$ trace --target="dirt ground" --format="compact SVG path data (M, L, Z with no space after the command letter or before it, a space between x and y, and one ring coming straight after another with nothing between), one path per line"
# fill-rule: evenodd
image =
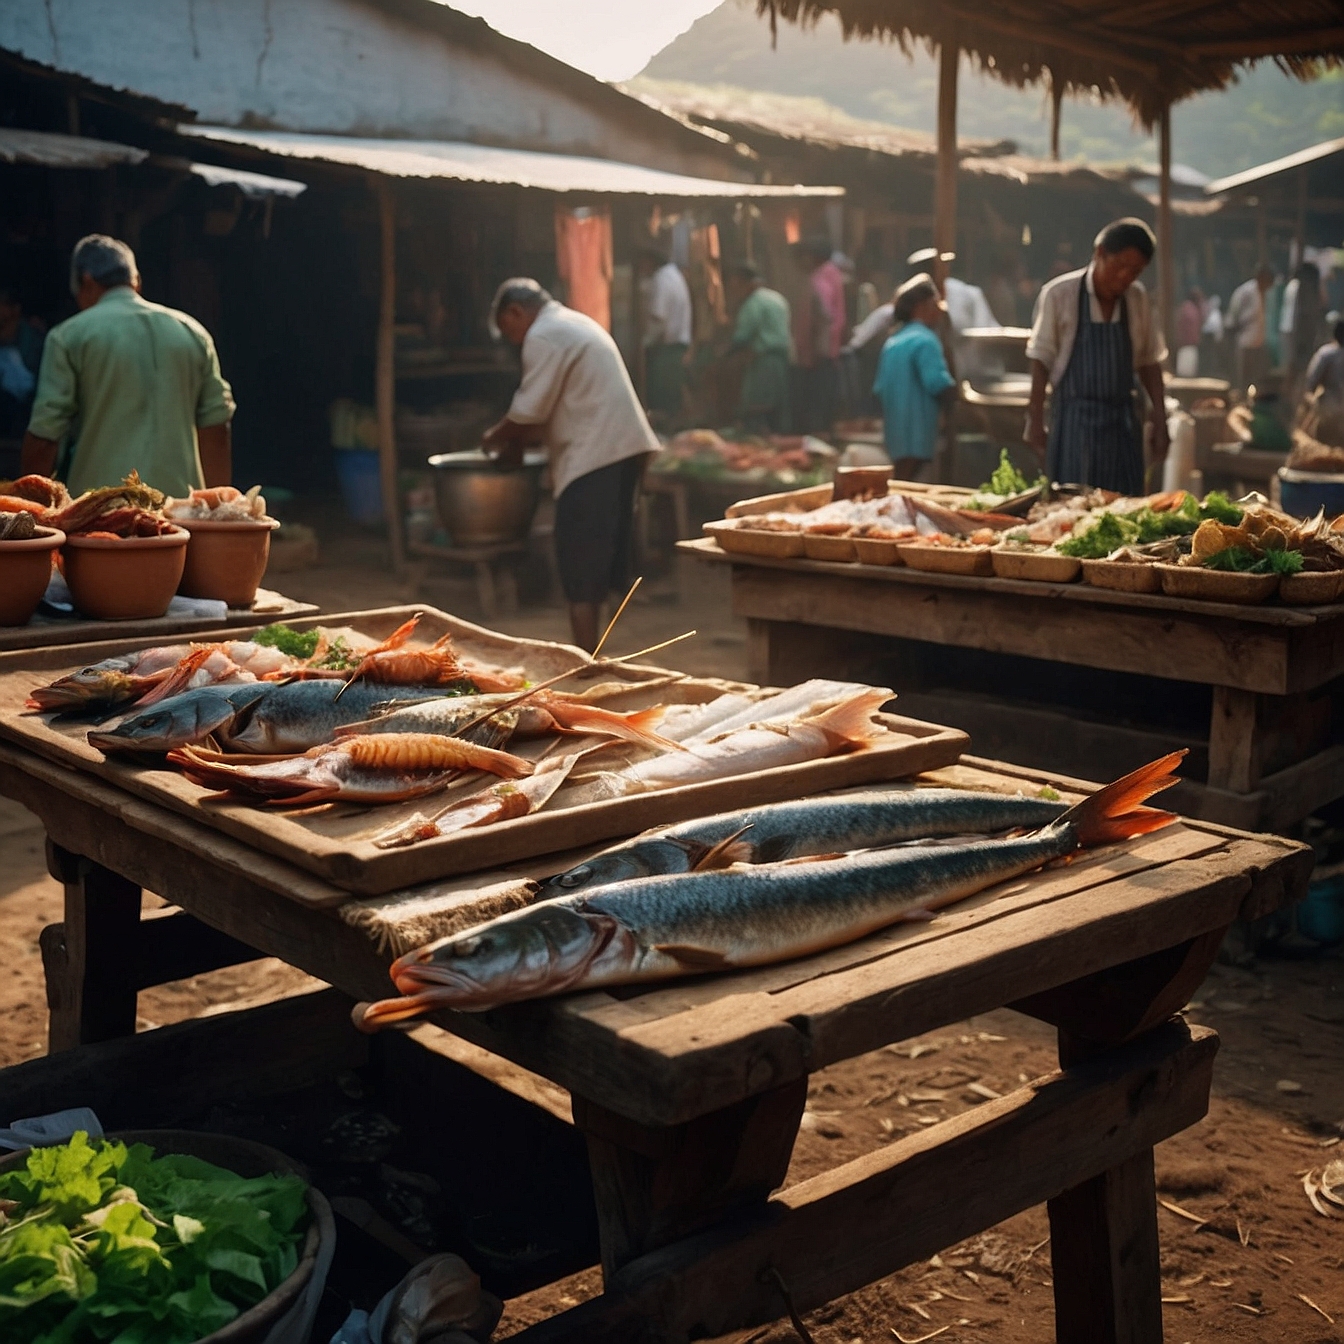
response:
M1344 948L1324 951L1290 943L1248 965L1218 964L1187 1009L1190 1020L1215 1027L1222 1037L1210 1113L1203 1122L1157 1150L1166 1337L1170 1344L1213 1340L1344 1344L1344 1216L1330 1221L1311 1209L1301 1175L1344 1154ZM1051 1031L1005 1009L844 1063L814 1076L788 1180L802 1180L1005 1092L1055 1066ZM805 1322L817 1344L875 1344L882 1340L1040 1344L1054 1338L1046 1211L1037 1209L809 1315ZM19 805L0 801L0 1066L33 1057L45 1051L45 1016L38 934L61 917L61 888L46 875L41 828ZM612 652L629 652L694 627L698 637L657 655L659 662L703 674L745 678L746 630L730 616L723 574L697 566L648 584L613 637ZM473 586L464 578L429 574L414 586L395 581L382 567L376 542L346 538L337 548L340 560L275 581L288 594L321 602L328 612L422 600L476 620ZM145 991L140 998L140 1030L292 992L311 982L278 962L264 961ZM509 1303L498 1339L597 1291L596 1270ZM565 637L564 615L557 607L524 606L520 613L492 621L499 629L546 638ZM798 1335L786 1321L740 1337L758 1344L784 1344Z

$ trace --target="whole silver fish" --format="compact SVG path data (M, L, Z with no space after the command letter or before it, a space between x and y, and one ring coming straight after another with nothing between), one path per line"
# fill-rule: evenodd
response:
M201 742L211 734L233 750L259 754L300 753L330 740L339 727L367 718L380 707L394 701L426 700L440 695L434 688L353 683L337 699L345 681L314 680L283 683L261 682L205 687L170 697L141 713L132 715L112 729L88 733L89 743L104 752L163 752Z
M442 1007L471 1011L575 989L657 981L682 975L762 965L807 955L866 936L914 911L940 908L1082 849L1144 834L1172 822L1175 815L1140 805L1153 793L1176 782L1172 772L1184 753L1173 753L1096 792L1043 829L1019 838L989 839L941 847L876 850L833 860L770 864L629 881L530 905L406 955L393 964L391 976L404 997L355 1008L355 1024L366 1030Z
M947 789L909 789L905 790L871 790L838 796L806 798L698 819L638 837L608 850L550 879L547 890L574 891L643 877L691 872L706 866L723 867L734 862L766 863L807 856L888 845L913 839L995 832L1021 827L1036 828L1049 824L1067 810L1067 804L1040 798Z

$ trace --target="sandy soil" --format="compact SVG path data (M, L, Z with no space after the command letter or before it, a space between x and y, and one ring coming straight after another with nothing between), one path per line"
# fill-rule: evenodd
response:
M1223 1035L1209 1117L1158 1149L1157 1166L1162 1198L1186 1213L1161 1208L1166 1336L1169 1341L1292 1341L1304 1344L1344 1344L1344 1218L1328 1220L1312 1210L1303 1191L1301 1173L1344 1154L1344 954L1302 951L1298 955L1216 968L1187 1010L1191 1019L1214 1027ZM1040 1025L1004 1010L839 1065L815 1076L789 1176L792 1184L981 1102L975 1087L1002 1093L1054 1067L1052 1034ZM881 1340L1041 1344L1053 1338L1048 1230L1044 1210L1038 1209L810 1315L805 1322L818 1344L875 1344ZM38 933L61 916L61 888L46 875L41 830L20 806L0 804L0 1066L33 1057L45 1050L45 1020ZM745 630L729 615L723 575L698 568L648 586L621 625L614 651L630 651L694 627L700 636L658 656L663 663L699 673L745 677ZM341 545L340 563L284 577L283 590L339 611L419 599L474 617L470 583L432 578L412 591L379 569L377 545L356 539ZM309 981L297 971L267 960L147 991L139 999L142 1031L220 1007L292 992ZM598 1290L597 1274L591 1271L509 1304L500 1338ZM501 628L550 639L565 636L560 610L526 606L520 614L493 622ZM757 1344L783 1344L797 1336L786 1322L746 1335Z

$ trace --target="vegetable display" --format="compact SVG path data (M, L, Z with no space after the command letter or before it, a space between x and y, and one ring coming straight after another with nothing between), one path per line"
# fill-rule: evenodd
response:
M1233 526L1241 522L1244 512L1220 492L1213 491L1202 502L1188 494L1175 509L1157 510L1147 504L1128 512L1103 512L1085 529L1056 544L1056 549L1063 554L1082 559L1104 559L1122 546L1145 545L1171 538L1193 535L1203 521L1212 520Z
M80 1131L67 1144L31 1150L23 1166L0 1175L0 1336L9 1344L189 1344L224 1326L270 1293L294 1271L308 1218L304 1181L289 1174L246 1179L188 1155L156 1155L148 1145L95 1140Z
M1044 474L1039 474L1034 481L1029 480L1012 462L1007 449L1001 447L999 462L988 481L982 484L968 502L966 507L977 510L990 511L1007 499L1044 486L1048 483Z

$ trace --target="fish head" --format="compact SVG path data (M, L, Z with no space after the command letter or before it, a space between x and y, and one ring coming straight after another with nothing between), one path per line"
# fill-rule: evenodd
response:
M556 896L613 883L659 875L690 872L694 865L694 856L687 846L676 840L655 838L636 842L595 856L587 861L549 879L544 886L546 896Z
M390 969L396 987L416 1003L420 1012L444 1007L477 1012L496 1005L562 992L577 982L618 931L617 921L608 915L568 905L541 902L464 931L401 957Z
M104 752L164 752L197 742L232 723L242 711L266 693L268 683L254 683L240 687L210 687L193 690L171 697L140 713L131 715L113 729L88 733L89 744Z
M71 709L99 703L115 703L130 698L141 683L119 663L101 663L86 667L60 678L48 685L37 687L30 694L28 704L33 708L43 711Z

